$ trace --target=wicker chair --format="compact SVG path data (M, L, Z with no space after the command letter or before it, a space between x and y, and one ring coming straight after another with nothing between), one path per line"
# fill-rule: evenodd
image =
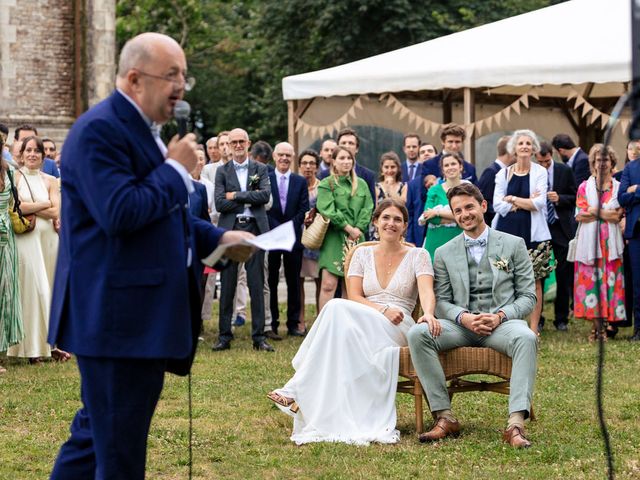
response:
M509 385L512 367L512 362L511 358L493 349L477 347L460 347L445 352L441 352L439 356L448 383L448 392L451 399L455 393L474 391L489 391L509 395ZM410 394L414 396L416 423L416 430L418 434L424 431L423 405L422 398L427 398L422 387L411 360L409 347L401 347L400 352L399 377L403 377L398 382L397 392ZM344 264L345 279L347 275L352 256L356 249L365 246L374 245L378 242L364 242L352 248L345 257ZM480 374L498 377L503 380L494 382L480 381L472 381L461 377L473 374ZM412 317L417 320L421 314L419 303L414 310ZM535 420L533 406L531 406L530 415L531 420Z

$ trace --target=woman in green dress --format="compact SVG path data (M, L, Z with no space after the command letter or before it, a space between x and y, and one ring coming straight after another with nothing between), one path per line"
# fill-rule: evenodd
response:
M0 157L0 352L5 351L11 346L19 343L23 337L20 297L18 279L18 260L13 229L8 210L13 207L13 198L9 173L10 166ZM2 138L0 135L0 155L3 148ZM6 373L6 369L0 366L0 374Z
M444 182L433 186L429 189L425 206L425 210L419 220L419 224L427 224L427 231L424 246L434 261L435 250L462 232L456 223L448 203L447 194L450 188L459 185L462 181L463 161L461 156L457 153L446 153L441 156L440 165Z
M333 153L333 161L330 175L321 181L318 187L318 193L316 206L318 213L331 221L321 248L318 262L321 273L321 286L319 298L320 311L328 301L333 298L339 281L344 282L343 264L345 244L358 243L364 239L363 232L367 231L372 215L374 204L366 182L355 174L355 160L353 154L345 148L337 146ZM347 293L343 285L342 292Z

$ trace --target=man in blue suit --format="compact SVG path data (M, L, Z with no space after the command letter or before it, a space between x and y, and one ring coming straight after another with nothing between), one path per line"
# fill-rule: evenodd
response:
M200 260L209 256L218 245L252 237L247 233L227 232L192 216L187 209L188 195L193 188L189 176L197 161L195 135L172 139L167 148L159 137L159 126L172 118L173 107L186 90L186 60L179 43L162 34L144 33L127 42L121 53L115 93L80 117L68 134L63 154L64 176L62 180L62 225L50 320L49 342L76 354L81 378L81 397L83 405L72 422L70 439L61 447L51 479L92 479L97 478L144 479L146 444L151 419L162 389L165 371L187 374L193 361L200 324L200 301L198 284L202 267ZM231 246L230 259L245 260L252 250Z
M629 162L625 167L623 171L619 188L618 198L619 204L625 208L626 222L624 237L628 242L628 248L632 267L634 300L634 333L630 340L635 341L640 341L640 223L640 161L635 160Z
M413 179L408 185L407 192L407 207L409 215L409 223L406 240L419 246L423 244L426 231L425 227L418 224L418 219L424 210L427 189L425 185L427 177L432 176L438 180L443 176L440 167L440 159L444 153L461 152L466 134L465 129L456 124L452 123L444 126L440 136L442 144L442 151L438 155L423 162L420 174ZM465 160L464 162L462 178L469 181L475 185L477 181L475 166ZM428 183L433 183L429 178Z
M557 151L561 157L564 163L572 169L575 179L577 188L579 187L583 181L587 180L591 174L589 166L588 155L581 148L576 145L569 135L565 134L556 134L552 140L552 145Z
M306 178L291 172L290 168L295 156L294 148L289 143L283 142L276 145L273 154L276 167L275 171L269 174L273 203L272 207L268 212L269 225L271 229L292 220L296 236L296 244L291 252L277 250L269 252L268 260L269 272L268 279L270 290L270 306L272 318L272 330L277 335L279 313L278 302L278 287L281 262L284 263L284 271L287 288L287 330L289 336L301 336L305 334L298 331L297 326L299 321L301 308L300 289L300 272L302 264L303 247L301 243L302 228L305 214L309 209L309 198Z
M419 169L421 168L421 164L419 160L419 152L421 141L419 136L414 133L409 133L404 136L403 143L403 151L406 157L405 161L401 163L402 175L402 182L409 182L419 175Z
M436 156L422 163L422 176L433 175L440 179L442 176L440 165L440 159L444 153L462 153L463 143L466 137L466 132L463 127L454 123L451 123L444 126L440 136L442 144L442 152ZM478 181L476 174L475 166L464 159L462 178L476 185Z

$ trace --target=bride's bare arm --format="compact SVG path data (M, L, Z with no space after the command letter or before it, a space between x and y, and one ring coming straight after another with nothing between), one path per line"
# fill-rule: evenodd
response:
M434 316L436 299L433 287L434 278L430 275L421 275L417 277L419 298L422 309L424 313L417 321L417 323L427 323L433 336L436 337L440 335L441 331L441 323Z
M375 309L384 315L393 323L397 325L402 322L404 315L401 310L387 305L381 305L370 301L364 296L363 287L363 277L355 276L349 276L347 279L349 295L349 299Z

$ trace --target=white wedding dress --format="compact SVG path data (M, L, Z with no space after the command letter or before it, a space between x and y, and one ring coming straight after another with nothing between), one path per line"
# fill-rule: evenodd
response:
M368 442L394 443L399 441L399 432L396 428L396 414L395 401L399 363L399 347L407 345L406 333L415 323L411 317L418 295L417 276L434 274L428 252L420 248L411 248L401 262L385 290L378 283L372 247L361 247L354 253L348 275L363 277L363 293L368 300L382 306L388 304L401 309L405 315L402 323L395 325L375 309L350 300L333 299L323 308L292 361L296 373L277 393L296 400L300 410L294 415L294 426L291 440L298 444L314 442L342 442L367 446Z

